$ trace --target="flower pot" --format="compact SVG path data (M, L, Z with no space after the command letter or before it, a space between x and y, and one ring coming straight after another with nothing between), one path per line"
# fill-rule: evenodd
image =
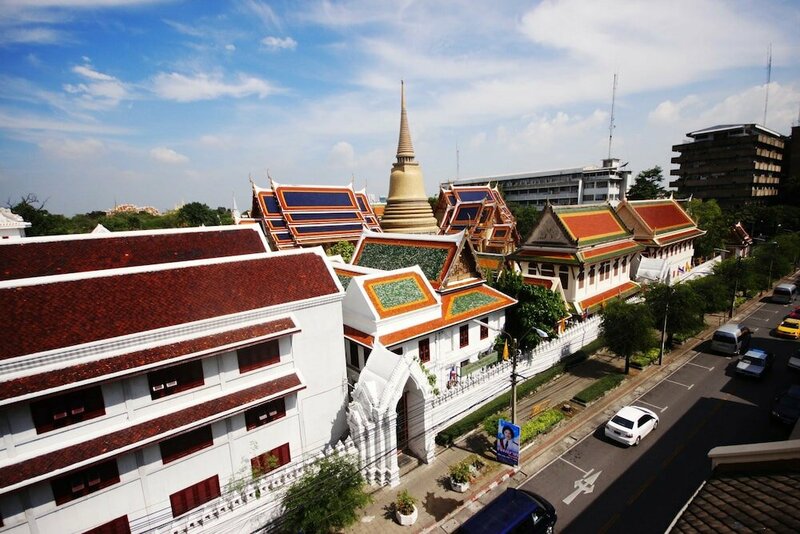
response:
M457 482L450 478L451 489L459 493L465 493L469 489L470 485L469 481L462 483Z
M397 522L402 526L409 526L413 525L416 521L418 516L418 511L415 505L411 514L407 515L402 514L398 509L395 513Z

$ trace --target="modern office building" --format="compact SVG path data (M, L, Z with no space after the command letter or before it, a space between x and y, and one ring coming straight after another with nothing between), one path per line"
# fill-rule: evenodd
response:
M503 192L506 202L533 206L542 209L547 201L553 205L580 205L588 203L623 200L628 189L631 184L630 177L631 172L625 168L627 163L621 164L619 159L603 159L601 166L587 166L554 170L500 175L494 175L458 180L452 183L459 185L481 185L496 184ZM447 182L441 187L448 187Z
M784 150L787 138L779 133L756 124L719 125L688 133L689 141L673 146L671 150L681 153L670 160L680 168L670 170L671 175L677 177L669 186L677 188L677 197L692 197L703 199L715 199L723 206L740 206L748 204L766 204L778 196L780 182L785 170Z

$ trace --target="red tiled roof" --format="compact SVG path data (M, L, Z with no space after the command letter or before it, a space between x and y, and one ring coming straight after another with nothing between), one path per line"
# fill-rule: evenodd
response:
M552 289L553 285L553 280L551 279L532 276L524 275L523 278L523 283L529 285L539 286L543 287L547 289Z
M365 333L344 324L344 336L357 342L368 347L372 347L374 344L374 336Z
M212 228L204 231L178 232L156 232L145 235L133 235L127 232L117 234L103 234L110 237L88 237L79 239L47 240L32 239L5 241L0 246L0 281L33 277L100 270L259 253L267 251L258 232L249 229L223 230Z
M385 346L390 346L406 340L412 339L433 331L439 330L451 325L467 321L490 312L502 309L515 304L515 300L500 292L487 286L481 286L477 288L469 288L442 295L442 314L439 318L401 330L381 336L379 341ZM447 315L448 311L452 309L452 304L455 299L467 293L474 293L476 289L480 292L496 298L496 302L473 309L463 313Z
M261 324L214 334L190 340L178 342L95 361L19 378L0 383L0 400L8 399L71 384L76 384L110 374L114 374L161 362L165 362L182 356L191 355L199 356L217 352L219 347L224 347L226 351L235 349L234 343L241 347L256 339L262 339L275 333L287 333L297 329L291 318L282 318Z
M631 293L640 288L639 284L631 281L628 281L616 287L580 301L580 305L582 309L587 310L592 307L602 304L604 302L620 296L626 296Z
M706 232L697 228L693 228L688 230L674 234L661 237L657 238L659 244L664 245L671 244L676 242L701 236Z
M573 238L583 242L600 239L613 236L624 235L628 233L627 229L623 226L610 207L604 206L593 210L577 210L572 212L558 211L557 215Z
M211 400L92 439L0 468L0 488L5 488L59 470L67 469L75 464L101 456L105 456L118 450L139 444L137 448L145 446L154 439L173 430L234 410L243 411L251 404L268 397L275 396L281 393L304 388L297 374L292 374L222 397Z
M0 314L0 332L14 332L13 336L5 336L1 359L24 355L176 325L337 293L338 289L322 258L314 253L299 253L159 270L111 275L0 289L0 302L13 313Z
M589 260L609 255L618 256L640 250L642 247L632 240L628 239L620 242L598 246L592 249L584 250L581 254L584 260Z
M678 229L683 227L694 226L694 221L672 200L640 204L634 201L628 204L644 221L655 233L661 233Z

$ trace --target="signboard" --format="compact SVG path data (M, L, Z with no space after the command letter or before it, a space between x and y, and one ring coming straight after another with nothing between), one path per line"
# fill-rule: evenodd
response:
M498 428L496 444L496 455L498 461L510 465L515 466L519 464L520 427L508 421L501 419L498 422Z

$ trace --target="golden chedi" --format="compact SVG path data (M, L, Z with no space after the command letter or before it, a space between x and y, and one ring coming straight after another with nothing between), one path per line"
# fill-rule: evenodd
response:
M439 230L425 191L423 178L419 163L415 161L415 155L409 131L404 93L404 86L401 81L401 117L400 130L396 161L392 167L389 191L387 202L380 224L384 232L399 233L412 233L437 234Z

